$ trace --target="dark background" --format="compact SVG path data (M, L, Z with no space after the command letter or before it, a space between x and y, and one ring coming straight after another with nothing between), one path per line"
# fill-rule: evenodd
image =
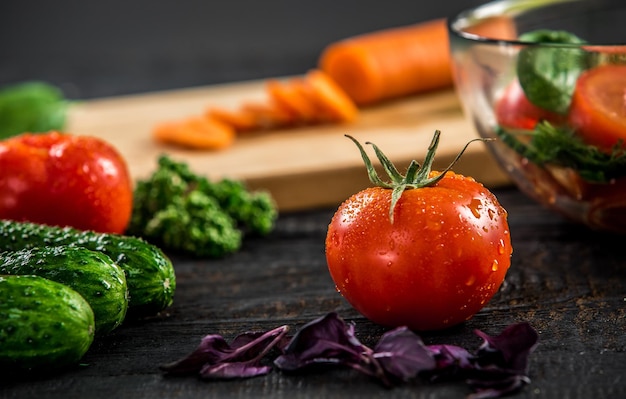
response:
M482 2L473 0L375 0L353 1L331 0L186 1L124 0L95 1L83 0L0 0L0 85L38 78L61 86L70 98L105 97L301 73L314 66L322 49L332 41L358 33L452 15L460 9ZM157 367L189 353L204 334L219 333L231 338L244 330L266 330L284 324L296 327L332 309L356 323L360 339L371 346L383 330L359 316L337 295L326 269L323 244L332 209L281 216L272 236L247 242L242 251L229 258L212 262L175 257L178 287L174 306L160 317L126 325L95 344L77 370L34 381L0 381L1 399L56 398L219 398L402 398L435 399L460 398L469 393L463 384L425 384L418 381L390 391L345 369L292 377L275 372L266 377L226 383L207 383L196 378L164 379ZM472 331L477 328L493 335L515 321L528 321L540 332L540 344L531 359L531 384L514 398L625 399L626 352L624 287L626 268L622 237L597 233L569 223L525 197L515 189L501 189L495 193L508 211L515 251L506 284L482 312L456 329L424 336L426 344L453 344L475 349L479 343Z
M200 0L120 0L98 1L72 0L43 1L29 0L1 0L0 5L0 85L32 79L44 80L62 87L68 97L79 99L111 96L188 87L302 73L316 65L317 58L326 45L336 40L360 33L452 15L464 8L485 2L476 0L353 0L327 0L305 1L283 0L234 0L222 1Z

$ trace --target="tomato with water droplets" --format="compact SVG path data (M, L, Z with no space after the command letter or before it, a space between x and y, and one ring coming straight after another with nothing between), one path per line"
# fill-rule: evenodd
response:
M328 268L338 290L352 306L371 321L390 327L405 326L415 330L434 330L447 328L468 320L481 309L499 289L509 268L512 249L506 211L491 192L473 179L448 171L443 175L429 170L423 177L440 180L422 187L407 186L392 205L392 188L370 187L354 195L341 204L329 224L325 245Z
M130 219L132 208L132 183L126 163L119 152L110 144L98 138L50 132L43 134L25 134L0 141L0 219L5 219L63 226L70 226L80 229L111 233L123 233Z

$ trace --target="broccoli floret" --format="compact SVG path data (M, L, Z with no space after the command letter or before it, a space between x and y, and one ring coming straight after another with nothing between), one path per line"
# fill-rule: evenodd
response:
M200 189L217 200L222 208L242 226L246 228L249 232L261 235L269 233L272 229L277 215L277 211L272 198L267 192L252 192L248 191L243 183L239 181L228 179L224 179L218 182L202 184Z
M239 250L244 234L266 235L273 229L278 212L272 197L266 192L250 192L242 182L229 179L213 182L192 172L185 163L176 162L163 154L158 161L158 168L149 179L138 181L135 189L133 212L128 232L158 243L167 248L202 257L220 257Z

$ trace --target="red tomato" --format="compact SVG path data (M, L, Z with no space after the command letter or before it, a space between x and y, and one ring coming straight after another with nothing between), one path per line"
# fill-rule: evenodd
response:
M352 196L339 207L329 226L326 241L326 256L329 270L338 290L353 307L373 322L392 327L403 325L415 330L433 330L446 328L469 319L487 303L499 288L509 267L512 250L506 212L491 192L471 178L449 172L434 186L405 190L395 206L393 224L389 217L391 190L377 187L368 188Z
M571 103L569 115L569 122L579 135L588 143L608 151L621 139L626 143L626 65L604 65L593 68L582 73L578 78Z
M93 230L101 232L122 233L129 222L132 209L132 184L126 164L121 155L109 144L96 138L51 132L46 134L24 134L0 142L0 218L21 221L28 221L52 225L70 226L84 230Z
M548 111L532 104L528 99L518 81L514 80L505 90L502 96L496 102L494 108L498 124L503 127L508 128L528 130L533 130L539 121L546 120L555 123L561 123L567 118L554 112Z

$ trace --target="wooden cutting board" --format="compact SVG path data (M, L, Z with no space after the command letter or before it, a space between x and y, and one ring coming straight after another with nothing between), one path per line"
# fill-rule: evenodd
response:
M238 138L233 147L220 151L196 151L164 146L152 140L151 131L156 123L202 114L210 105L235 108L243 101L265 99L264 81L238 83L86 101L71 107L67 130L74 134L98 136L113 144L127 160L132 176L136 179L146 178L155 168L159 154L166 153L175 159L187 162L192 170L213 179L227 177L245 180L251 189L268 189L274 197L281 211L292 211L325 206L334 206L370 184L358 148L343 134L350 134L362 143L369 141L376 143L402 171L414 159L421 163L434 132L438 128L442 133L435 165L438 170L448 165L467 142L477 135L472 125L464 118L456 94L451 90L430 93L363 110L357 122L351 124L310 127L260 133ZM490 188L510 183L487 151L483 143L472 143L454 170L459 173L470 175ZM366 146L371 158L378 164L371 147Z

